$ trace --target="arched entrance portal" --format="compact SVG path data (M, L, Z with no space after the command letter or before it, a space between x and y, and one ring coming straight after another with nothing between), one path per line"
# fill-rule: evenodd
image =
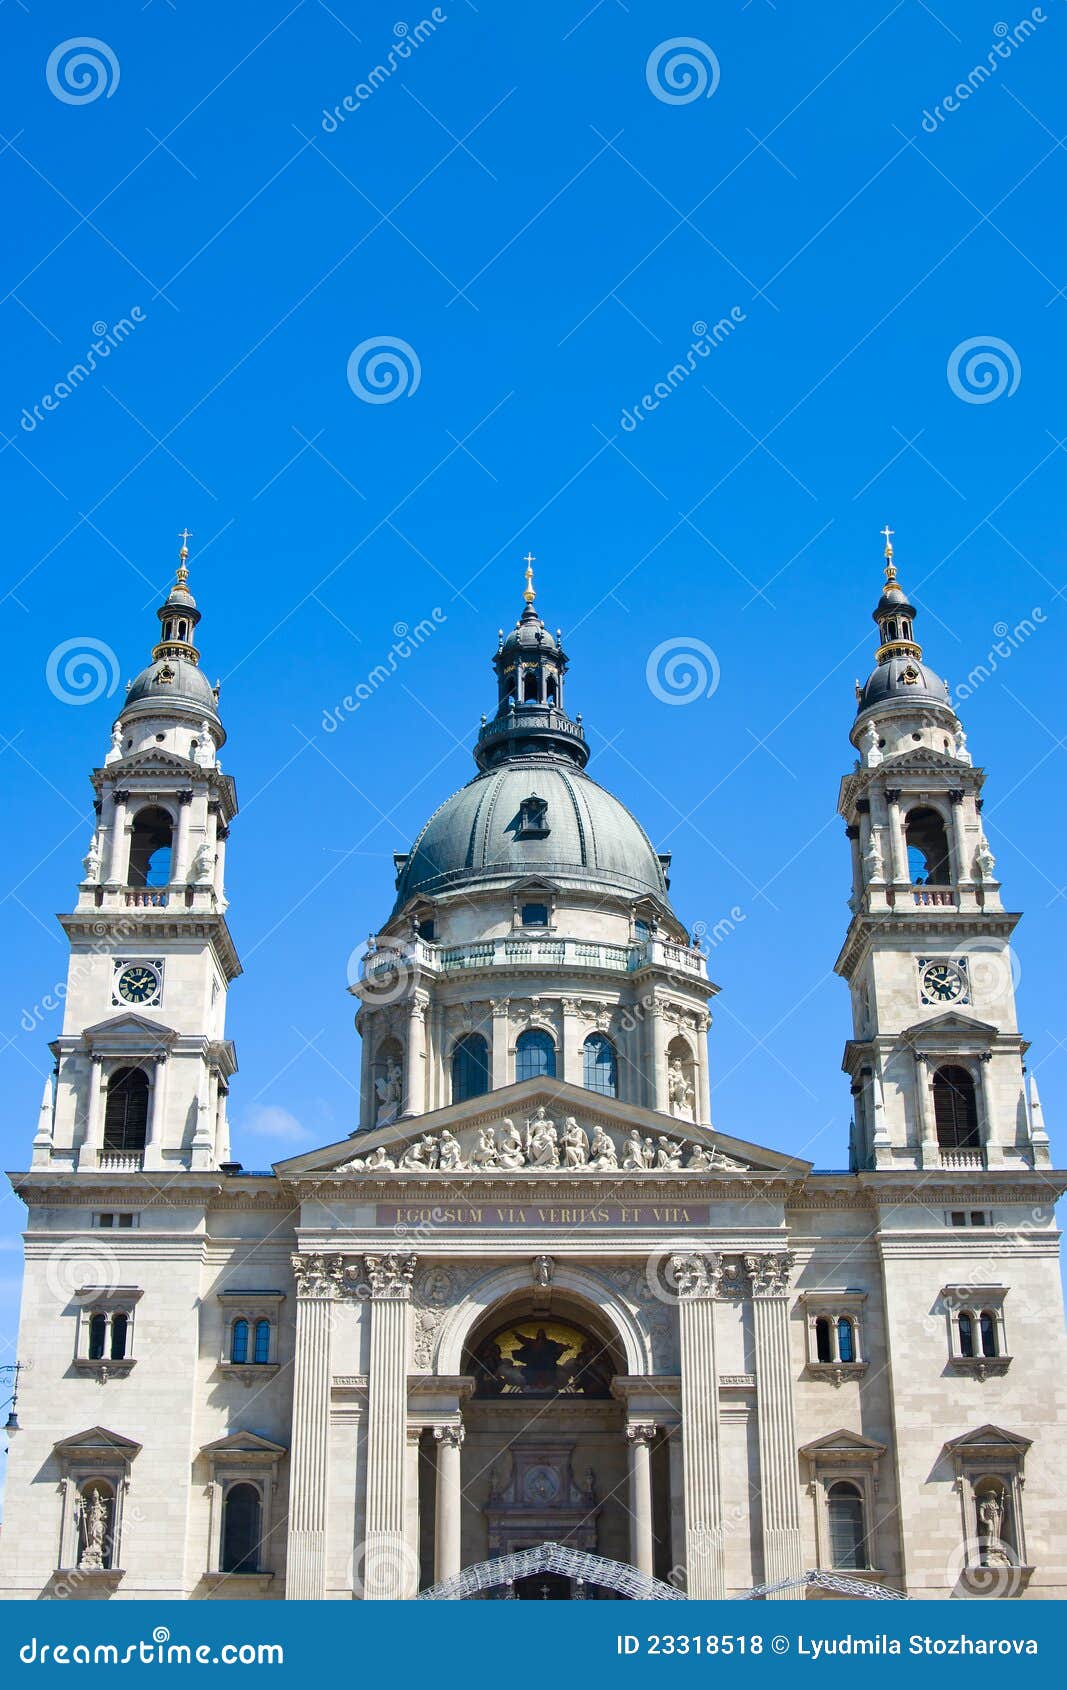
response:
M638 1572L635 1568L555 1543L545 1543L528 1550L478 1564L447 1581L420 1592L418 1600L466 1600L497 1593L509 1599L528 1595L536 1599L580 1598L603 1590L623 1599L648 1600L685 1600L681 1593L671 1585Z

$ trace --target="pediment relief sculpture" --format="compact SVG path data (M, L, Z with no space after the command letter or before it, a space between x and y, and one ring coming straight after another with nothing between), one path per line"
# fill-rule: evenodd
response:
M380 1144L340 1165L335 1172L498 1173L525 1171L560 1173L708 1172L722 1170L747 1170L747 1164L734 1160L713 1145L680 1141L665 1134L644 1135L634 1127L627 1136L612 1136L601 1124L583 1127L573 1115L556 1122L541 1104L520 1128L511 1117L475 1128L459 1136L448 1128L421 1134L406 1144Z

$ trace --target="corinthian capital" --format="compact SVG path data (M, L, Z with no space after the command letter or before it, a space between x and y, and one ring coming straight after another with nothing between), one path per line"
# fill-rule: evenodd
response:
M795 1261L795 1255L791 1252L772 1252L745 1255L743 1259L744 1270L749 1280L752 1297L785 1297L789 1291L790 1273Z
M363 1258L373 1300L410 1300L412 1293L412 1283L417 1261L415 1253L391 1252L383 1256L367 1255Z
M720 1292L724 1268L722 1255L717 1252L705 1254L682 1254L671 1256L671 1274L679 1299L706 1298L717 1296Z
M340 1254L294 1254L291 1259L298 1298L317 1298L335 1301L343 1292L344 1261Z

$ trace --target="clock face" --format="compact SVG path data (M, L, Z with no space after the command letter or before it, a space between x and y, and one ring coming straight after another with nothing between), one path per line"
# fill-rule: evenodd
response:
M116 988L119 999L127 1004L138 1005L155 1004L159 1002L162 983L161 972L151 963L130 963L123 966L118 974Z
M961 968L950 961L931 961L922 966L921 979L923 1001L929 1004L939 1004L956 1002L962 999L966 992L966 978Z

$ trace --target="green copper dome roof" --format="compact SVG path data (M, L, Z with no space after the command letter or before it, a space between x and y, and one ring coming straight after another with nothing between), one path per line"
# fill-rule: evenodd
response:
M531 757L505 761L484 772L446 800L425 825L400 868L397 881L397 910L416 894L435 895L532 873L632 897L650 894L669 909L665 869L645 832L623 804L566 759Z

